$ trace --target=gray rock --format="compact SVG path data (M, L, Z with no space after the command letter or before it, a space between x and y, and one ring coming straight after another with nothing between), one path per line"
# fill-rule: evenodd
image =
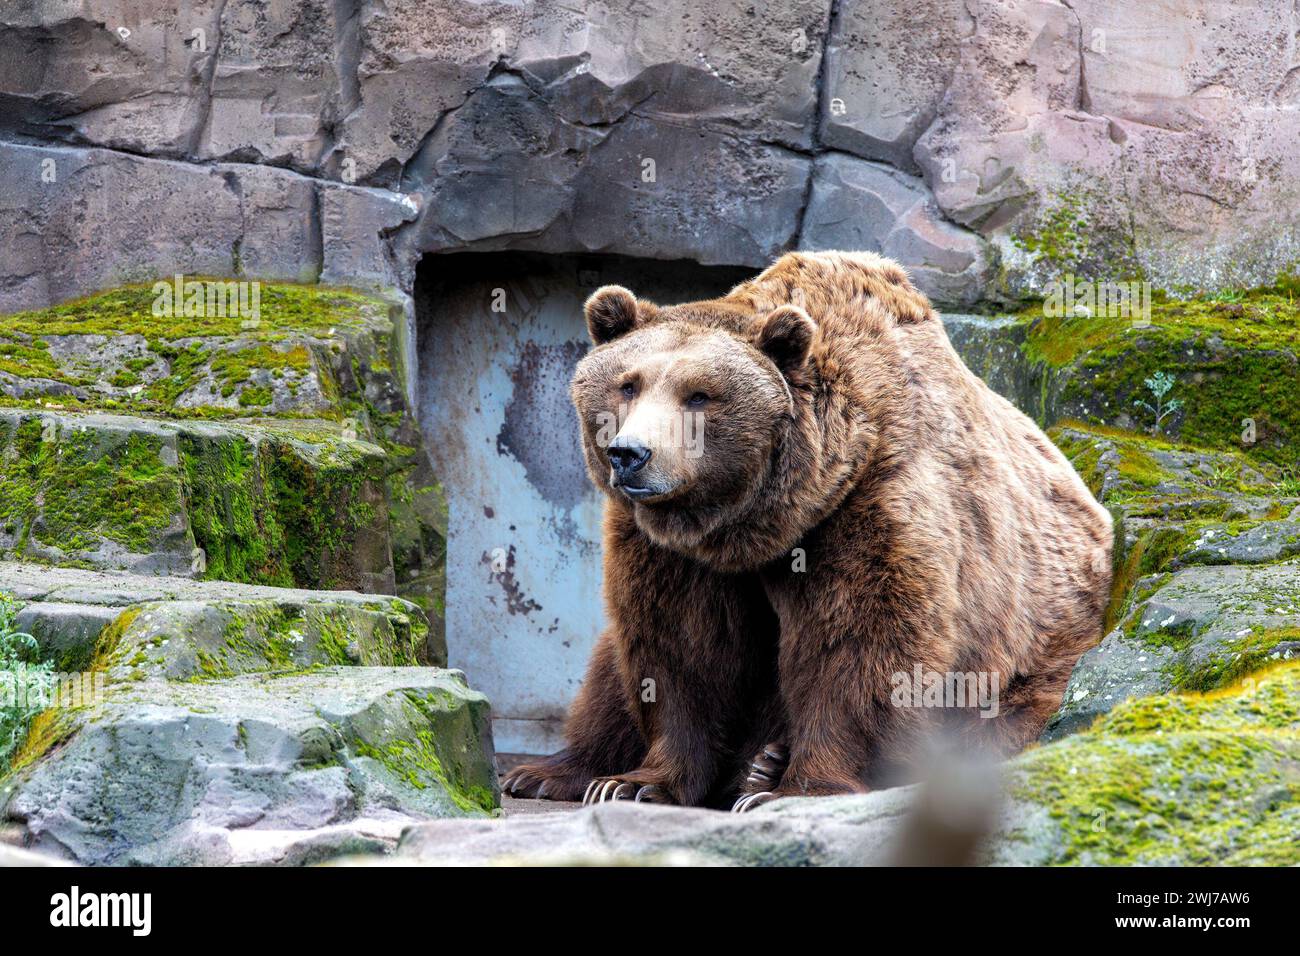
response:
M406 603L392 597L346 590L318 590L273 587L216 580L196 580L184 577L170 577L58 567L0 561L0 588L25 601L42 601L110 607L119 607L160 601L275 602L297 605L328 603L360 608L379 603Z
M367 288L392 289L411 283L398 273L401 265L393 262L387 239L390 234L419 214L418 196L411 198L376 189L341 188L331 184L322 184L320 188L320 211L323 240L323 260L319 282Z
M936 303L962 305L977 301L983 294L992 267L984 240L943 220L922 181L881 164L866 162L841 153L819 157L814 168L812 189L800 236L800 248L815 250L837 249L874 251L895 259L906 267L914 283Z
M37 853L17 847L0 844L0 868L13 867L34 867L67 866L66 862L42 853Z
M1050 421L1045 402L1048 390L1044 387L1048 374L1042 366L1027 359L1023 351L1027 330L1025 324L1014 317L1004 316L996 317L945 312L942 317L949 340L965 364L994 391L1011 401L1016 407L1039 422Z
M1298 656L1294 636L1300 626L1300 564L1294 560L1261 566L1189 567L1174 573L1154 590L1150 581L1139 581L1135 589L1143 595L1115 631L1081 658L1072 674L1060 709L1047 724L1043 739L1052 740L1078 731L1126 699L1187 690L1210 690L1224 686L1265 664Z
M609 127L572 126L559 120L548 103L517 77L503 76L484 87L444 121L410 165L402 188L428 194L418 224L400 238L410 258L422 251L512 248L549 252L605 252L664 259L687 258L703 263L761 266L794 244L811 168L808 158L788 150L633 114Z
M272 163L306 171L315 168L331 143L329 130L344 118L345 85L353 80L344 73L356 67L345 56L344 24L338 18L346 8L294 0L269 4L248 0L229 0L220 7L219 35L210 39L216 57L211 72L207 116L195 149L200 157Z
M1280 4L1257 16L1234 9L1209 18L1187 3L1163 10L1157 31L1142 8L1118 10L1110 0L970 6L955 0L922 0L900 10L876 0L800 0L762 11L734 0L622 10L595 3L429 6L410 0L354 7L202 0L178 15L161 4L105 0L90 20L60 5L17 4L0 13L0 52L12 68L0 82L0 209L6 260L0 268L0 309L37 307L137 278L183 272L302 279L323 275L411 292L414 262L427 252L514 248L565 254L605 252L758 267L799 240L799 222L812 212L821 220L830 187L808 192L810 158L832 149L924 177L892 244L939 302L965 303L992 293L1033 291L1063 272L1145 276L1164 289L1261 284L1289 266L1300 250L1294 217L1279 219L1300 176L1291 49L1297 11ZM1077 221L1070 243L1048 242L1064 217ZM32 170L35 159L56 161L57 186ZM849 210L873 202L853 186L840 199ZM645 158L662 172L655 183L641 180ZM334 193L359 185L378 187L380 194ZM423 211L411 224L406 198ZM977 231L992 251L956 227Z
M1278 471L1266 463L1236 451L1173 445L1167 438L1113 431L1095 432L1067 425L1055 431L1056 439L1103 503L1120 502L1131 514L1150 516L1164 506L1169 510L1196 510L1208 507L1236 518L1262 518L1282 501L1276 490ZM1127 469L1122 466L1126 459L1141 466Z
M1174 649L1127 638L1118 630L1107 635L1100 644L1085 653L1074 667L1059 709L1044 728L1041 740L1052 741L1088 728L1100 715L1107 713L1126 699L1171 692L1175 685L1169 669L1177 656Z
M1049 278L1072 271L1112 278L1141 274L1159 288L1266 284L1295 257L1295 226L1262 212L1292 190L1298 157L1274 144L1294 135L1294 116L1277 108L1277 92L1290 82L1290 62L1282 52L1296 28L1295 10L1277 7L1254 19L1238 11L1206 19L1189 4L1164 10L1158 31L1150 30L1150 12L1140 7L1120 9L1106 0L1078 0L1069 4L1015 3L976 13L975 33L960 46L960 59L932 123L913 151L946 216L998 240L1012 289L1037 289ZM1063 213L1078 216L1074 241L1046 256L1014 240L1047 234Z
M911 153L918 138L932 123L959 61L961 47L975 38L977 19L963 0L921 0L901 6L888 0L842 0L827 48L820 138L825 145L888 164L908 173L921 172Z
M233 250L244 229L239 200L214 170L97 150L0 144L0 243L11 252L0 266L0 309L7 311L39 307L124 282L149 280L178 271L208 275L236 275ZM301 263L293 263L289 275L300 275Z
M736 815L711 810L654 806L623 801L570 812L521 815L499 821L442 821L413 827L404 837L392 862L449 865L518 864L537 865L646 864L792 866L863 865L886 863L896 849L896 837L914 792L902 787L865 796L779 801L748 814Z
M0 264L0 312L37 308L125 283L171 278L175 273L315 282L327 268L334 281L344 280L343 270L358 269L351 285L390 288L398 277L389 259L387 234L414 213L405 197L333 183L324 185L290 171L251 164L170 162L106 150L0 143L0 240L10 252Z
M1195 538L1174 560L1176 564L1256 564L1271 563L1300 554L1300 508L1284 519L1258 522L1240 531L1226 524L1207 526L1199 529Z
M66 673L94 670L118 681L163 677L174 680L225 678L245 673L298 671L326 665L413 666L426 659L426 629L422 609L409 602L387 596L340 591L316 591L99 572L0 562L0 589L22 602L16 623L37 638L43 659L54 662L58 671Z
M122 613L120 608L107 605L38 601L22 606L17 615L15 625L18 631L31 634L38 642L42 659L56 662L57 669L62 672L78 671L88 666L100 633ZM0 590L8 590L1 583Z
M436 817L486 814L498 801L487 700L466 687L459 674L431 668L397 668L339 668L286 677L246 676L211 682L142 681L113 684L91 707L59 712L60 730L54 749L4 778L0 799L6 818L22 826L26 846L88 864L303 864L345 853L391 849L406 825Z
M140 4L125 0L97 0L92 12L70 3L9 3L0 14L0 61L7 65L0 82L0 128L40 134L51 140L73 140L127 151L176 157L188 153L204 120L205 90L217 41L218 0L192 0L181 13L165 4ZM206 50L196 42L195 30L206 38Z
M674 127L742 132L751 143L776 141L809 148L829 6L824 0L801 0L757 13L747 4L726 0L700 9L672 4L656 11L627 11L594 4L565 5L546 3L433 10L413 0L370 9L359 25L356 93L360 105L347 117L335 158L352 158L361 182L388 186L443 122L456 116L478 88L506 73L520 80L551 117L547 124L561 128L611 125L635 110L639 115L667 120L655 125L671 136ZM494 133L505 134L518 120L513 112L497 114ZM727 193L747 191L744 181L733 181Z
M1298 857L1293 834L1300 816L1283 780L1292 779L1300 750L1291 733L1300 663L1276 669L1238 692L1208 697L1158 697L1124 703L1089 731L1030 750L1004 765L1002 807L989 821L986 838L975 847L979 861L994 865L1135 865L1294 864ZM392 857L356 858L348 862L405 865L865 865L915 859L929 847L917 824L926 805L947 807L950 822L975 804L961 788L937 789L935 779L925 785L852 796L778 800L743 815L621 802L568 812L520 814L496 820L444 820L411 827ZM1231 772L1211 770L1206 755L1230 747Z

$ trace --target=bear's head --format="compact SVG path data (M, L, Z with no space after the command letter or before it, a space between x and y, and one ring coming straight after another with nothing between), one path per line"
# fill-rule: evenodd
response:
M594 484L633 512L637 526L656 543L721 566L737 564L721 557L735 531L764 518L759 512L772 503L776 469L788 466L778 455L795 420L797 401L806 400L805 377L816 326L802 308L784 304L759 316L725 299L663 308L637 298L621 286L605 286L586 301L586 323L595 346L577 367L571 391L581 424L584 454Z

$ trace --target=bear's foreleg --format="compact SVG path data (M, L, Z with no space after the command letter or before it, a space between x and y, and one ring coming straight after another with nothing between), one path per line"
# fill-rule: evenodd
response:
M647 747L644 760L595 779L586 794L588 802L633 799L693 805L730 805L739 768L767 737L755 738L776 694L777 620L757 576L720 574L649 541L624 511L612 510L606 524L606 595L631 711Z
M867 632L861 622L819 621L809 616L797 633L782 633L780 669L781 693L787 717L787 764L772 768L779 771L779 782L763 791L761 779L749 784L733 808L741 813L783 796L818 796L866 792L871 772L895 759L925 729L924 714L919 708L898 705L892 692L898 674L911 675L918 660L926 671L946 670L945 662L934 658L934 651L945 647L945 642L896 629L892 635L879 627Z
M751 603L755 590L732 580L707 582L708 600L699 590L689 596L694 606L677 617L677 628L671 632L642 633L627 648L626 668L638 690L637 717L649 746L642 764L632 770L594 779L583 798L588 803L627 799L639 801L727 807L735 797L738 774L771 722L770 712L777 707L774 674L775 625L766 607L756 608Z

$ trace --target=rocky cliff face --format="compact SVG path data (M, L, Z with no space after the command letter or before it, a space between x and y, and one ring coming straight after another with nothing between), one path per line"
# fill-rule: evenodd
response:
M622 5L260 0L22 2L0 12L0 217L0 311L34 307L122 282L180 270L271 279L322 279L409 290L415 261L426 252L512 248L564 253L597 251L758 267L786 248L878 248L904 262L943 305L1017 294L1062 271L1149 278L1158 286L1208 288L1268 281L1294 259L1300 79L1297 4L1242 5L1219 0L1179 0L1154 7L1103 0L800 0L783 4L653 2L630 11Z

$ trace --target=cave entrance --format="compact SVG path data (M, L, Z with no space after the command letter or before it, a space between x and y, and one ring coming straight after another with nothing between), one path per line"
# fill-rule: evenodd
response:
M511 252L426 256L419 265L415 291L418 345L418 409L423 436L447 497L446 632L450 666L465 669L471 684L492 699L496 747L501 753L549 753L561 745L562 720L583 675L589 652L603 623L600 540L601 498L586 477L568 386L574 367L589 347L581 304L601 284L619 283L650 299L670 303L720 295L752 273L748 270L612 256L561 256Z

